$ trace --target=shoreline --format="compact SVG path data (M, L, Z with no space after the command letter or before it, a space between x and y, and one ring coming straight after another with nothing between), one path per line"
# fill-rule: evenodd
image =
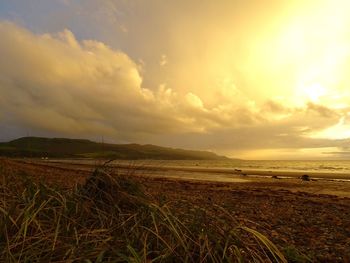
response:
M227 168L218 173L216 168L212 169L207 173L208 169L196 168L176 168L161 166L138 166L130 164L128 165L114 165L110 167L116 170L117 173L131 175L137 177L144 178L152 180L156 179L163 180L172 180L185 183L189 182L210 184L235 185L235 187L255 187L264 188L272 190L287 190L295 193L302 192L314 194L330 195L334 196L350 198L350 182L325 177L318 180L313 177L310 178L310 181L304 181L299 178L303 173L293 173L294 176L284 177L278 172L274 173L278 176L274 178L272 173L263 173L259 175L242 175L238 172L233 173L231 170L228 174ZM55 169L61 170L64 173L76 172L85 174L90 173L103 163L95 164L84 164L76 162L60 161L24 160L12 160L24 166L41 167L48 170Z
M195 216L201 211L209 211L207 213L222 214L224 210L216 210L221 206L238 225L246 226L256 230L267 237L280 248L291 248L311 257L314 262L347 262L343 260L350 259L350 211L350 184L341 182L315 181L303 181L297 178L278 180L270 178L242 176L234 175L246 182L242 183L217 181L195 180L180 176L185 172L170 173L174 177L168 177L162 170L153 177L141 173L137 170L133 170L134 173L125 174L140 182L148 195L160 202L165 203L177 213L187 210L190 215ZM41 182L50 186L59 186L66 190L73 189L78 185L84 185L96 167L91 165L73 165L58 163L45 163L32 160L22 161L0 158L0 164L4 174L9 173L21 175L25 174L37 182ZM122 170L111 167L110 173L124 175L121 173L131 171L127 169ZM155 170L149 170L151 175ZM214 177L213 173L207 175Z
M145 163L141 165L134 164L135 160L130 160L129 164L117 163L121 160L116 160L110 163L113 167L120 168L124 169L133 167L144 170L153 170L187 172L201 173L218 174L234 175L243 176L249 176L268 177L277 176L285 179L294 178L299 178L305 174L316 180L330 180L335 181L350 182L350 173L333 172L325 171L303 171L297 170L293 171L289 170L256 169L249 169L238 167L227 168L225 167L205 167L185 166L163 165L150 165ZM95 165L99 162L103 163L105 161L97 160L85 160L77 159L79 160L69 159L54 159L50 160L36 160L36 162L45 163L63 164L76 165L85 165L97 167ZM128 161L123 160L124 163Z

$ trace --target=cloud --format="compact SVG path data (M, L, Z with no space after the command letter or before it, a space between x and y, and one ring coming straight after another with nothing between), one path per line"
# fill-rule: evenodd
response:
M0 110L3 115L12 117L6 120L14 125L20 124L33 129L52 131L70 135L79 135L106 134L112 137L120 136L124 139L140 133L170 132L181 124L177 114L171 115L172 111L177 111L171 101L169 106L159 102L159 98L164 94L155 94L151 91L141 87L142 78L138 70L138 65L134 62L123 52L114 50L100 42L92 40L78 41L72 32L67 29L57 34L36 35L25 29L8 22L0 22L0 32L2 39L0 46L0 83L1 101ZM148 124L152 119L152 125Z
M337 124L341 118L346 118L348 110L331 108L319 103L311 102L296 106L286 105L281 101L270 99L260 104L245 95L232 78L225 77L216 81L215 92L215 100L208 102L189 86L186 93L181 92L182 89L165 82L157 87L145 87L143 82L145 65L138 64L125 53L96 40L79 40L68 28L56 34L35 34L28 30L9 22L0 22L0 95L0 117L2 136L8 137L20 131L30 130L38 134L94 138L98 138L102 135L116 141L134 141L190 148L213 149L219 152L230 152L261 149L343 147L347 142L343 140L332 140L321 138L312 138L312 134Z
M166 55L164 54L163 54L160 59L159 65L163 67L164 66L168 64L168 59Z
M339 156L339 155L342 156L346 156L348 158L350 156L350 152L324 152L324 154L334 155Z
M203 104L200 98L194 94L193 93L189 93L186 95L186 99L189 104L194 108L201 109L203 109Z
M73 33L67 29L55 34L35 34L10 22L0 22L0 32L2 39L0 46L0 90L1 94L0 103L0 117L5 124L48 133L61 134L67 136L97 136L101 133L110 138L129 141L136 140L141 140L151 134L179 134L191 132L206 132L215 127L219 127L231 119L238 109L234 109L229 105L217 105L209 110L205 108L199 96L193 93L181 95L164 84L153 90L142 87L142 77L139 70L141 66L136 63L126 54L121 51L115 50L101 42L93 40L77 40ZM236 125L242 122L238 121Z
M69 5L70 4L70 0L60 0L58 1L65 5Z

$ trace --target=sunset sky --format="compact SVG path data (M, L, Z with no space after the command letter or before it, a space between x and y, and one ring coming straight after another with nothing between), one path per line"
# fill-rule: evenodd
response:
M116 143L132 142L212 151L232 157L248 159L317 159L350 158L350 0L251 0L225 0L219 1L201 0L0 0L0 142L29 135L34 136L85 138Z

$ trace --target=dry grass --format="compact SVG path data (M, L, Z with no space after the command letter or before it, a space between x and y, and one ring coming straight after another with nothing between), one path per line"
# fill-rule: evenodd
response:
M224 208L216 207L221 212L216 214L196 208L197 213L193 213L193 209L179 212L172 210L163 202L145 194L140 184L126 176L112 174L104 167L99 167L83 185L68 189L50 186L33 180L25 174L12 173L7 170L0 170L2 183L0 187L0 260L7 262L224 262L286 262L282 253L264 236L252 229L238 225L233 217Z

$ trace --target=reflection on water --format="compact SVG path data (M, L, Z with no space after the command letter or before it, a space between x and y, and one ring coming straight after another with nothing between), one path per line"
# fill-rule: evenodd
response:
M244 169L252 169L278 171L302 171L336 173L350 173L350 160L343 160L339 161L335 160L325 161L286 161L282 160L270 161L257 161L235 160L169 160L117 160L113 163L134 166L148 166L165 167L169 166L180 167L212 168L221 168ZM67 160L67 162L71 162L95 164L101 163L104 161L90 160Z
M244 183L252 181L250 179L242 178L237 177L239 176L234 176L226 174L212 174L200 172L201 173L192 172L188 173L181 171L180 172L176 171L167 172L167 173L156 171L154 170L149 172L149 176L156 177L164 177L176 179L186 179L204 181L226 182L237 183ZM148 175L148 174L143 171L143 175Z

